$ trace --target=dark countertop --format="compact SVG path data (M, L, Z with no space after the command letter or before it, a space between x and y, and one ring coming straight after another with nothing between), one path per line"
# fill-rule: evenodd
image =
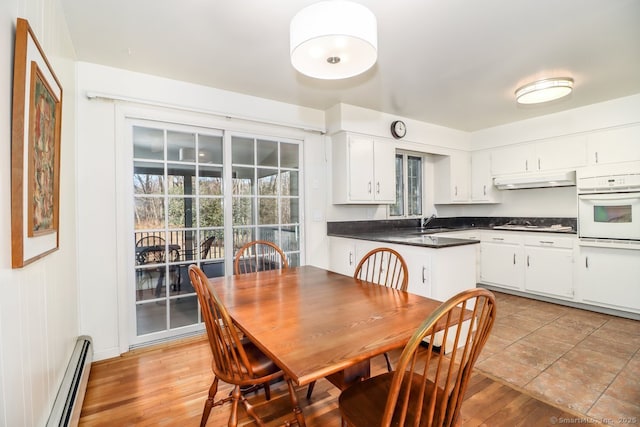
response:
M336 234L328 234L329 236L340 237L364 240L416 246L434 248L438 249L466 245L481 243L477 240L444 237L431 235L441 231L425 231L421 232L417 229L403 231L394 231L379 233Z
M450 237L433 236L433 234L451 231L482 230L497 230L509 232L517 231L557 233L557 234L576 235L576 218L524 218L502 217L454 217L452 218L436 218L431 221L426 228L420 228L420 219L361 221L327 222L327 235L331 236L408 245L432 248L444 248L464 245L477 244L479 240L474 240ZM513 225L512 228L504 226L508 224Z

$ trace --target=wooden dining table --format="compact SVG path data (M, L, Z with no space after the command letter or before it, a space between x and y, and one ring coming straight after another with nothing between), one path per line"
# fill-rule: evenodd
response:
M295 384L301 386L325 377L341 389L369 375L369 359L390 350L403 347L419 326L442 302L374 284L312 266L303 266L286 269L214 278L209 279L209 288L218 294L238 328L278 365Z

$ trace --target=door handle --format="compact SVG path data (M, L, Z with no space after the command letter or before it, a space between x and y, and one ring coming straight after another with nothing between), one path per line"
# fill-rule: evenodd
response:
M377 182L376 186L376 190L377 194L380 194L380 182Z
M515 266L516 262L516 255L514 252L513 257L513 263Z
M422 282L424 285L425 281L425 271L426 269L423 265L422 270Z
M588 270L589 266L588 257L589 256L585 257L585 268L587 268Z
M351 250L349 253L349 264L350 266L353 265L353 253Z
M531 266L530 265L530 257L531 256L527 255L527 260L526 264L527 262L527 267Z
M505 240L503 239L505 238L493 237L492 240L501 241Z
M372 183L370 180L368 183L368 193L371 194L372 192Z
M486 196L487 194L487 188L486 184L484 185L483 186L483 195Z

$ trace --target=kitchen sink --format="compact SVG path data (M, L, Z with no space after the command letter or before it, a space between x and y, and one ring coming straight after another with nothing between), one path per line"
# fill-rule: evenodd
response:
M448 228L419 228L417 233L414 233L419 235L428 234L432 234L434 233L451 231L454 229Z
M424 234L419 235L393 237L394 240L403 241L409 243L413 243L432 244L437 243L437 237L432 236Z

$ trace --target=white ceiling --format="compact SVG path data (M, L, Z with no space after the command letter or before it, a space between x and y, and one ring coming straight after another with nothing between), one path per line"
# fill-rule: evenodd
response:
M363 75L339 81L322 81L303 76L292 68L289 58L289 22L298 11L315 0L61 0L78 60L146 73L323 110L341 102L461 130L472 131L634 94L640 93L640 0L357 0L371 9L377 17L379 54L377 64ZM568 98L537 106L517 106L513 94L515 89L527 82L554 76L573 76L576 90Z

